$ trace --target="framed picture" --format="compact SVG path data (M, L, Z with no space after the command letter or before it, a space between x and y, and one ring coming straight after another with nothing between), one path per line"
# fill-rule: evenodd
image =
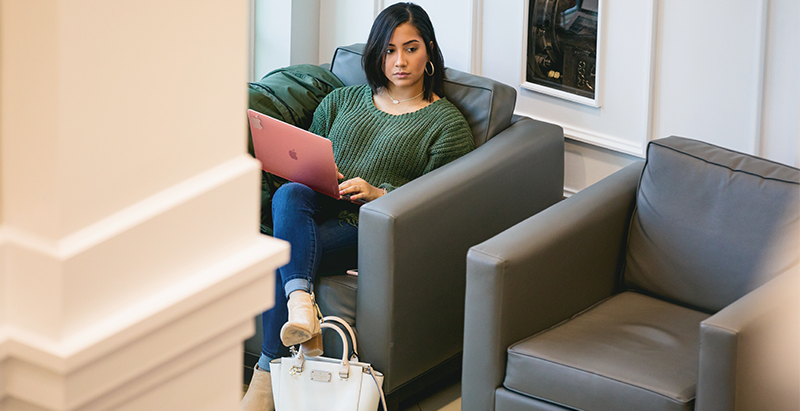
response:
M602 7L604 0L526 0L525 54L522 87L533 91L550 95L594 107L600 107L601 63L602 51L599 46L602 30Z

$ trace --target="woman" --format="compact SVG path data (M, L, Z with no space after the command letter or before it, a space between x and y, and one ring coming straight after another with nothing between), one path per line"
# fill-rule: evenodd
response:
M339 187L341 194L350 196L351 200L373 201L407 182L460 157L474 149L474 141L469 126L461 113L443 95L443 59L437 44L430 19L422 8L412 3L398 3L387 8L375 19L362 58L369 85L339 88L330 93L316 109L310 131L330 139L339 171L338 178L344 180ZM291 243L291 262L279 270L282 288L276 292L275 308L263 314L264 338L261 357L242 405L243 410L273 410L269 371L269 361L280 356L282 347L302 344L304 352L310 355L321 355L320 326L313 300L312 285L320 259L326 253L357 245L357 208L349 202L332 200L299 183L289 183L278 189L273 198L274 235Z

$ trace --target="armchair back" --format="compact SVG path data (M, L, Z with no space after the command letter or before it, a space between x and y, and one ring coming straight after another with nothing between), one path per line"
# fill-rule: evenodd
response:
M445 72L445 80L444 89L446 98L458 108L465 117L471 127L476 146L478 147L509 126L512 118L516 99L516 90L509 86L487 78L447 68ZM361 84L366 84L367 80L361 62L364 44L356 44L337 48L334 54L330 69L346 86Z
M716 312L780 274L800 264L800 256L797 252L800 233L800 170L787 166L680 137L671 137L651 142L648 148L647 161L639 183L636 205L630 228L624 278L625 287L637 289L707 312Z

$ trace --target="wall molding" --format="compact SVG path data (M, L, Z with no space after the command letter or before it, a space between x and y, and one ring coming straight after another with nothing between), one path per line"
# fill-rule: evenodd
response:
M565 138L571 139L613 151L641 158L645 158L647 142L643 142L639 144L633 144L629 141L611 136L565 125L560 125L563 129ZM552 120L541 118L526 112L515 110L514 114L528 117L533 119L550 123L554 123Z
M49 338L12 325L0 325L0 360L11 357L61 373L73 372L121 349L150 334L154 333L168 325L200 311L203 307L215 304L233 293L242 292L252 284L265 281L265 273L273 270L289 260L288 246L283 242L261 235L254 235L250 246L230 255L168 287L162 289L119 310L110 312L101 319L82 329L63 338ZM250 306L244 317L251 318L261 311ZM4 255L13 244L0 244L0 255ZM262 305L263 301L254 300L256 306ZM266 284L268 289L275 285Z
M483 36L483 20L484 0L472 0L472 27L471 50L471 56L470 73L477 75L481 75L482 69L482 58Z
M7 322L0 326L0 375L13 375L13 379L0 386L0 401L25 404L49 411L104 409L151 390L176 378L180 371L191 373L209 359L219 357L223 352L231 351L240 359L242 341L252 335L255 329L252 317L270 306L275 284L274 270L289 259L288 247L284 242L260 235L253 235L250 246L215 262L178 282L110 314L80 331L61 339L43 336ZM0 269L6 268L5 257L15 245L4 240L0 244ZM240 364L231 378L241 375ZM93 402L104 406L89 406Z
M378 14L385 8L385 0L374 0L373 9L374 10L373 15L373 21L377 18Z
M659 11L660 0L652 0L648 3L650 7L650 21L649 42L648 40L649 49L646 54L649 58L648 67L647 90L647 95L644 103L647 108L645 113L644 126L645 139L643 147L650 141L658 137L655 135L656 125L656 99L657 93L656 88L658 49L657 51ZM640 157L644 156L644 147Z
M61 340L44 337L12 325L0 325L0 374L13 369L15 383L0 386L0 401L11 398L49 410L75 410L95 401L118 403L139 392L147 391L169 376L176 360L195 366L225 348L234 349L240 356L241 342L255 332L252 318L271 304L270 298L274 293L274 274L266 276L288 260L288 248L284 243L265 236L253 236L252 246L229 256L177 283L107 316L81 331ZM0 244L0 256L5 255L10 243ZM134 390L130 386L135 380L139 387Z
M181 204L187 203L201 195L210 192L235 180L244 177L260 168L260 164L250 156L244 154L203 172L123 209L84 228L55 241L10 225L6 223L0 226L0 244L9 243L55 259L65 260L84 252L145 222L151 220Z
M248 155L243 154L158 193L57 241L37 236L24 230L6 225L0 226L0 296L4 303L0 312L4 320L0 325L0 359L9 356L65 372L88 363L109 350L118 349L141 335L218 298L245 282L250 282L288 260L288 248L285 243L259 234L257 226L258 192L254 190L260 178L258 162ZM262 264L269 259L277 259L274 267ZM194 221L208 221L201 230ZM25 292L29 287L39 290L35 295Z
M248 65L248 81L252 82L256 81L255 76L255 45L256 7L256 0L249 0L248 34L248 54L249 58Z
M128 396L137 394L163 382L169 375L153 375L155 371L172 368L177 359L188 360L190 366L198 366L203 360L219 351L219 346L241 348L241 341L252 335L255 329L252 319L265 304L266 300L256 298L251 290L256 290L262 295L269 294L270 283L274 286L273 278L259 273L258 280L218 298L205 301L172 320L137 334L116 342L112 349L103 349L100 355L92 354L94 347L103 345L103 340L77 354L81 361L74 361L74 357L58 355L56 361L42 361L51 357L61 347L33 347L27 339L8 329L2 331L0 370L6 371L13 368L16 382L0 389L0 398L12 398L50 410L65 410L84 409L85 404L100 400L115 403L123 401L115 392L126 387L133 381L148 381ZM185 332L190 329L197 330L194 334Z
M564 130L564 137L606 149L641 158L645 158L647 142L637 144L633 144L629 141L611 136L571 127L566 126L562 126Z
M759 7L761 12L758 22L759 37L758 39L759 45L757 51L757 57L758 66L756 72L755 90L757 98L756 102L753 135L754 135L753 154L761 157L763 144L762 128L765 84L766 67L768 27L767 27L769 16L768 0L758 0Z
M173 383L191 373L200 374L194 379L199 379L201 384L220 377L218 371L211 376L196 372L209 362L222 359L228 359L236 363L241 361L241 342L233 342L231 336L236 335L248 337L254 333L253 321L251 319L228 330L223 334L206 341L192 348L192 351L156 366L137 376L130 379L82 405L77 408L81 411L105 411L128 404L135 401L143 395L163 385ZM223 376L231 380L225 382L236 384L238 388L237 392L241 392L240 378L241 366L235 370L235 374ZM182 403L179 407L172 406L168 408L161 402L158 409L186 409L187 405ZM182 402L187 399L181 394L176 400ZM194 384L190 386L200 388L200 384Z

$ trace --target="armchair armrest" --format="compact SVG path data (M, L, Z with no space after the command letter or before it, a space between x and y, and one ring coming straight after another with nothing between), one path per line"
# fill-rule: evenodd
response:
M462 410L493 410L495 389L503 384L508 347L513 343L555 325L616 292L623 262L628 229L643 163L637 162L574 195L568 199L528 219L497 236L470 249L467 259L467 277L462 386Z
M462 351L466 254L470 247L560 200L563 194L563 132L560 127L523 117L468 155L421 177L362 207L359 219L359 269L356 319L363 356L386 375L384 386L388 394L417 376L458 355Z
M800 410L800 354L797 349L800 345L800 270L796 270L785 273L756 289L701 323L700 334L700 357L696 406L697 411L732 410Z

